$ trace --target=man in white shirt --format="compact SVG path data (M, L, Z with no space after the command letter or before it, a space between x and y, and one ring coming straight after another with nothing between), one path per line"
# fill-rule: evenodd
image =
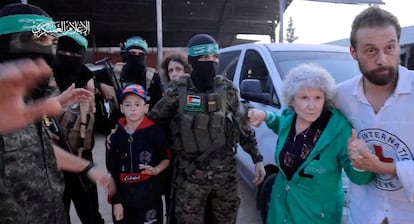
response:
M335 98L336 106L342 111L352 124L355 129L348 145L348 152L353 164L356 169L369 170L378 174L368 185L359 186L351 185L349 224L403 224L414 223L414 120L414 72L408 70L400 65L400 50L399 43L401 28L396 17L388 12L376 7L370 7L356 16L352 25L350 53L358 63L362 75L338 85L337 94Z

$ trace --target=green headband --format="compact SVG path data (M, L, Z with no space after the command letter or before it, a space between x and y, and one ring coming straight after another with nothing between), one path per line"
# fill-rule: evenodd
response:
M88 45L88 42L86 38L77 32L73 30L69 30L62 33L58 33L58 37L60 38L64 36L70 37L71 38L77 42L78 44L82 46L86 49Z
M198 56L212 54L216 55L219 54L218 49L218 44L214 43L210 43L212 44L206 44L196 45L189 48L188 52L189 56L195 57Z
M31 31L34 35L41 36L44 34L56 33L56 28L55 24L51 18L42 15L32 14L19 14L17 15L13 15L7 16L0 18L0 35L2 35L14 33Z
M129 38L125 43L125 48L128 48L132 46L143 48L146 53L148 50L148 46L146 41L140 38Z

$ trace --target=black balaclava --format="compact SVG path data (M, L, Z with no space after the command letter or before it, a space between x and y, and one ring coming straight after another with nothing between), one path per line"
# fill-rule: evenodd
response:
M147 46L145 41L140 37L133 37L128 39L125 43L125 56L126 54L125 61L126 63L123 68L121 74L121 78L122 82L133 83L138 84L142 86L146 89L146 68L147 50ZM128 52L132 49L139 49L144 51L144 54L134 55Z
M60 90L63 91L67 89L73 82L77 88L85 87L87 82L92 78L88 73L84 74L82 71L85 55L85 47L76 42L74 39L68 36L63 36L58 39L58 42L56 52L55 63L53 67L53 73L57 84ZM64 51L79 54L80 56L72 56L61 54L60 55L59 51Z
M218 68L218 63L214 61L198 61L203 55L210 54L218 54L218 47L216 42L214 38L207 34L197 34L190 39L188 46L189 49L188 60L192 67L191 79L196 88L202 91L206 91L214 89L214 79L216 75Z
M35 6L28 4L15 3L7 5L0 9L0 20L7 16L15 16L22 15L22 23L16 22L16 27L0 27L0 62L3 62L16 59L31 58L31 59L42 58L51 66L54 58L52 45L48 46L44 46L37 43L33 40L33 32L28 30L22 24L26 15L43 16L50 19L50 16L43 10ZM47 95L51 93L51 90L48 85L49 78L47 78L43 81L38 83L36 87L31 91L30 97L36 99Z

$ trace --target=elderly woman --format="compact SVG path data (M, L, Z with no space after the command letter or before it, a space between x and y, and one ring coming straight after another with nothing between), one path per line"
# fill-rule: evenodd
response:
M250 121L253 126L259 126L262 121L279 136L276 148L275 160L279 169L273 186L267 220L268 224L291 223L329 223L336 224L341 223L342 211L344 200L341 173L343 168L350 180L358 184L366 184L373 177L372 173L358 170L353 168L347 154L347 142L351 135L352 130L351 126L340 112L333 107L332 100L335 89L335 82L331 75L324 69L314 64L303 64L291 70L287 75L283 84L283 95L288 108L279 115L274 112L264 111L253 109L248 112Z

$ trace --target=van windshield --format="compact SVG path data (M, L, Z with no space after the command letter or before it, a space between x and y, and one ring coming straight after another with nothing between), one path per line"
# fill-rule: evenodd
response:
M325 68L329 72L330 72L336 81L336 83L339 83L360 74L357 62L350 56L349 52L334 52L312 51L272 51L272 57L282 79L283 79L290 69L304 63L314 63L319 65Z

